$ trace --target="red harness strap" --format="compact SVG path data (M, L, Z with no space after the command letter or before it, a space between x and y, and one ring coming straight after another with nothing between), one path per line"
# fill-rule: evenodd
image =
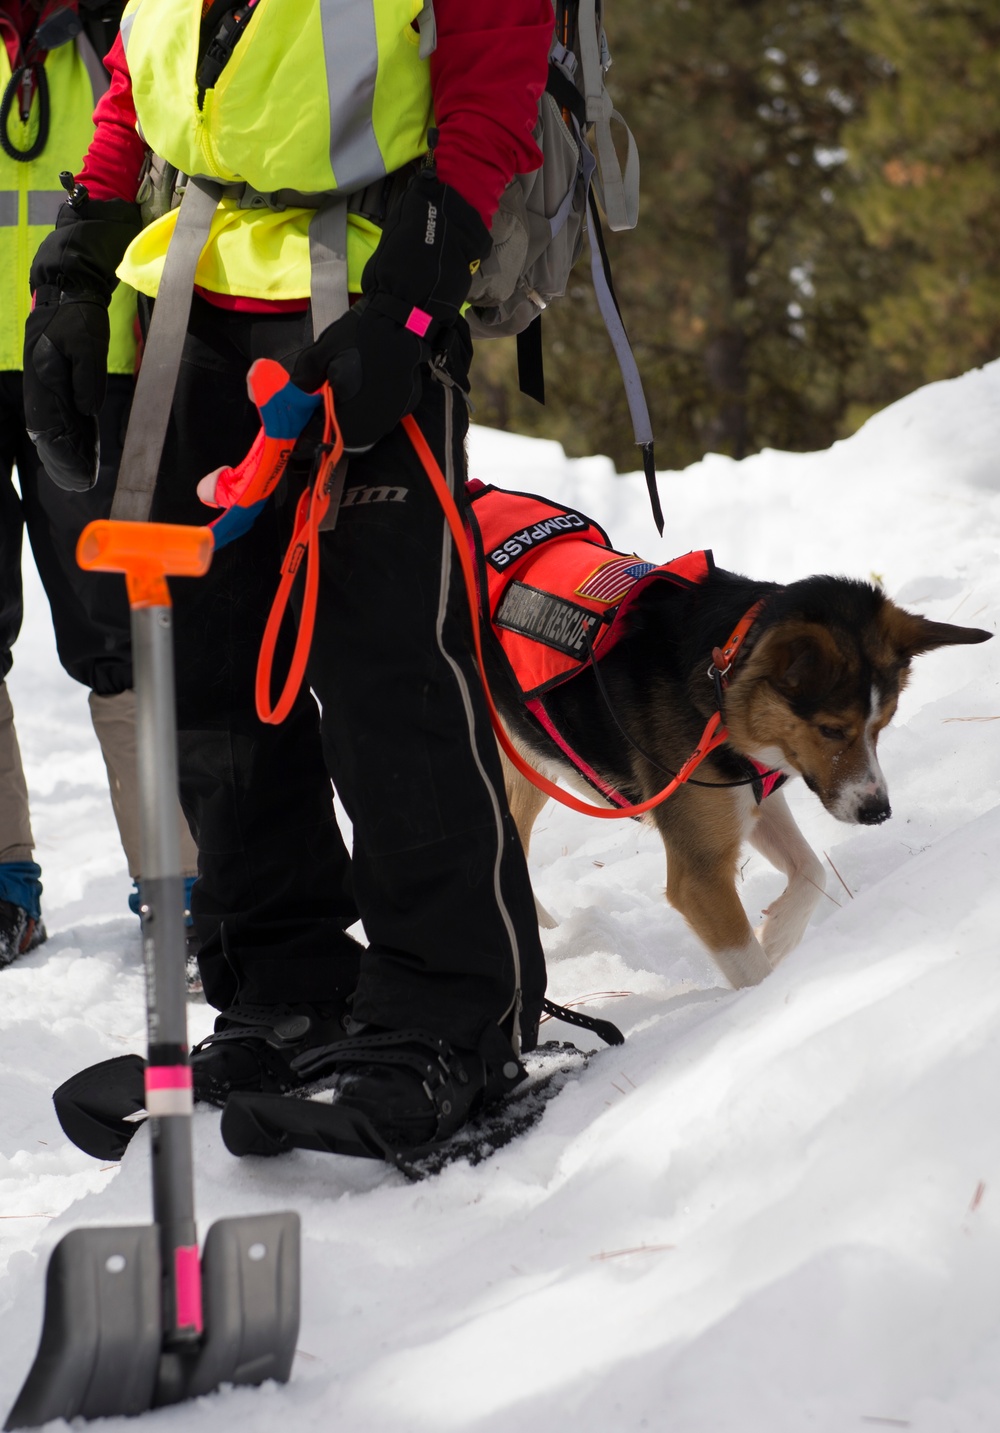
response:
M712 652L713 665L709 673L713 677L717 674L724 688L726 684L726 678L752 626L764 604L762 598L752 605L740 620L724 647L715 647Z

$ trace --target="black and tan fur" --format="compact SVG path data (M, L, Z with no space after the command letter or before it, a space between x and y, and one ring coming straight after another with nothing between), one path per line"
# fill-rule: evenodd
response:
M713 709L712 650L725 642L743 614L761 597L765 604L732 671L724 704L729 740L694 773L699 780L730 783L746 775L745 756L803 779L831 814L849 823L878 824L891 816L887 787L876 757L878 735L892 718L913 657L941 646L983 642L992 633L927 620L902 609L871 584L828 576L813 576L783 588L719 570L691 592L654 582L635 600L625 634L600 664L607 702L589 668L549 693L545 702L558 727L595 771L635 803L658 792L692 752ZM720 789L686 785L645 817L659 829L667 854L667 898L691 925L734 987L758 983L798 944L824 887L824 869L802 836L780 789L758 805L748 785ZM527 719L498 665L489 674L498 707L517 748L543 773L565 777L596 801L600 801L538 727ZM786 887L754 932L737 895L736 877L742 846L746 840L788 878ZM546 797L505 761L509 801L524 849Z

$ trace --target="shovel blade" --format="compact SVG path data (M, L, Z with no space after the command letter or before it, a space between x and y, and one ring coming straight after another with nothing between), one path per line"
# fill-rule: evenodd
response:
M36 1358L4 1428L8 1430L41 1426L50 1420L139 1414L151 1407L162 1343L159 1247L156 1226L75 1229L64 1236L51 1255L47 1273L43 1327Z
M205 1332L196 1356L164 1354L153 1404L159 1406L210 1393L222 1384L255 1385L267 1380L289 1381L299 1329L300 1309L300 1222L297 1214L290 1211L218 1220L209 1230L202 1255L202 1290Z

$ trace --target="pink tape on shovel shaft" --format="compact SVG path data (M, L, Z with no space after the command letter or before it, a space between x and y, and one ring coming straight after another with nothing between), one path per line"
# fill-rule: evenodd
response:
M176 1310L176 1324L179 1329L192 1328L200 1334L203 1330L202 1291L198 1246L180 1246L174 1250L174 1275Z
M145 1074L145 1086L146 1108L151 1116L189 1115L193 1110L192 1070L189 1065L162 1066L152 1065L147 1067Z
M169 1089L183 1089L192 1087L192 1074L191 1067L187 1065L165 1066L152 1065L147 1067L145 1074L145 1091Z

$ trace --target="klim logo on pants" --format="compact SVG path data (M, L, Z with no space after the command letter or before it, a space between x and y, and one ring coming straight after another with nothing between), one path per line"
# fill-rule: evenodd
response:
M346 490L343 495L341 506L345 508L349 507L379 503L402 503L406 501L409 489L399 486L372 486L351 488Z

